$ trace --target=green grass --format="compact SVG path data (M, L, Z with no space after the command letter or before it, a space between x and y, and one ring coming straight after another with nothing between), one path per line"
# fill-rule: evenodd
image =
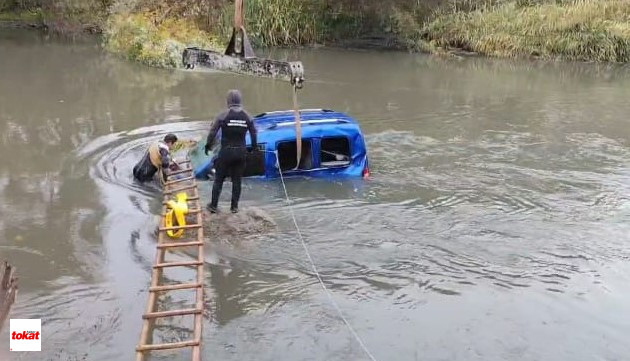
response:
M295 45L318 42L322 39L324 30L320 20L321 12L320 6L313 1L277 0L249 0L246 5L246 19L248 19L248 30L253 38L257 39L259 43L266 45Z
M316 0L246 0L245 9L245 27L251 40L258 46L290 46L316 43L322 41L325 35L326 27L323 21L324 11L323 2ZM234 14L234 4L224 4L219 19L215 19L212 30L228 40L232 33Z
M426 37L436 46L461 48L488 56L505 57L527 57L531 56L549 59L554 58L584 61L630 62L630 0L577 0L550 4L525 4L520 6L515 2L501 5L485 10L481 10L468 13L457 13L440 16L425 28Z
M373 9L347 5L350 1L296 0L246 0L245 9L245 26L252 41L258 46L287 46L321 44L327 42L351 38L359 35L380 20L374 13ZM213 31L228 38L231 34L233 23L234 4L223 1L222 15L214 22Z
M29 11L23 10L25 11L14 11L0 12L0 21L15 21L27 23L40 23L44 20L44 16L41 10L37 10Z

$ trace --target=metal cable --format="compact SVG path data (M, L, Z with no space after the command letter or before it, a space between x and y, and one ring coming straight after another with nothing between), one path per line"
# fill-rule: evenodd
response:
M277 151L264 151L272 153L276 156L276 162L280 176L282 185L292 218L295 227L303 248L315 274L320 284L324 290L328 298L335 309L356 340L360 345L364 351L372 361L377 361L360 337L343 314L340 308L336 302L332 297L332 295L324 283L322 278L312 258L305 241L298 224L293 210L284 179L282 171L280 167L279 157Z

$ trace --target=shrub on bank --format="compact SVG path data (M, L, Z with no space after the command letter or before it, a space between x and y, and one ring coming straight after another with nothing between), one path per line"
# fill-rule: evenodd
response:
M120 54L130 60L138 61L149 66L172 68L182 67L181 59L184 48L195 46L210 49L219 49L219 43L214 36L199 29L194 22L186 19L179 19L167 18L159 22L157 17L150 13L137 13L133 14L123 13L112 15L107 23L104 35L104 41L106 49L114 53Z
M436 45L442 47L456 47L486 55L505 57L530 56L545 58L561 58L569 60L625 62L630 62L630 0L574 0L547 4L532 0L519 0L487 9L466 13L456 13L440 16L426 27L425 34Z

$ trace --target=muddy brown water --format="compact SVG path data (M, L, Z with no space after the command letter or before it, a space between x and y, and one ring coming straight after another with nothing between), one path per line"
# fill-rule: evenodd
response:
M625 66L479 59L447 59L402 53L321 49L271 52L274 57L297 56L304 62L308 79L299 101L303 107L340 109L359 119L366 136L372 172L371 180L288 180L298 222L323 278L350 323L378 360L626 360L630 352L630 70ZM11 360L132 360L138 342L155 248L154 231L160 198L157 190L133 184L130 171L148 143L172 130L185 137L202 137L210 119L222 109L227 89L240 88L251 113L290 108L291 92L285 83L233 75L151 69L106 55L93 40L62 41L32 31L0 31L0 255L18 267L21 290L11 318L42 318L42 353L8 353L8 322L0 337L0 358ZM242 206L264 209L278 225L274 232L231 240L208 240L206 284L211 315L204 320L204 360L368 360L317 283L293 228L280 183L247 180L244 185ZM190 337L185 321L162 325L157 333L164 342ZM187 360L188 352L155 354L154 360ZM224 188L222 206L227 208L230 184ZM201 191L207 199L211 186L204 182ZM186 300L172 298L174 306Z

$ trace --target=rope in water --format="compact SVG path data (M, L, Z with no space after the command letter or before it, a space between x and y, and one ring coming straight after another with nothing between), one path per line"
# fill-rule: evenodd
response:
M363 341L345 317L339 306L333 298L331 293L326 286L312 258L305 241L297 222L295 214L293 210L284 179L282 171L280 167L279 157L277 151L265 151L272 153L276 156L276 162L280 176L287 203L288 203L291 216L299 238L308 259L312 267L313 271L331 303L338 313L340 317L364 351L372 361L378 361L369 350Z
M297 95L298 88L296 82L292 87L292 97L294 110L296 131L296 147L297 153L296 158L297 156L295 171L299 168L301 161L302 142L301 119Z

